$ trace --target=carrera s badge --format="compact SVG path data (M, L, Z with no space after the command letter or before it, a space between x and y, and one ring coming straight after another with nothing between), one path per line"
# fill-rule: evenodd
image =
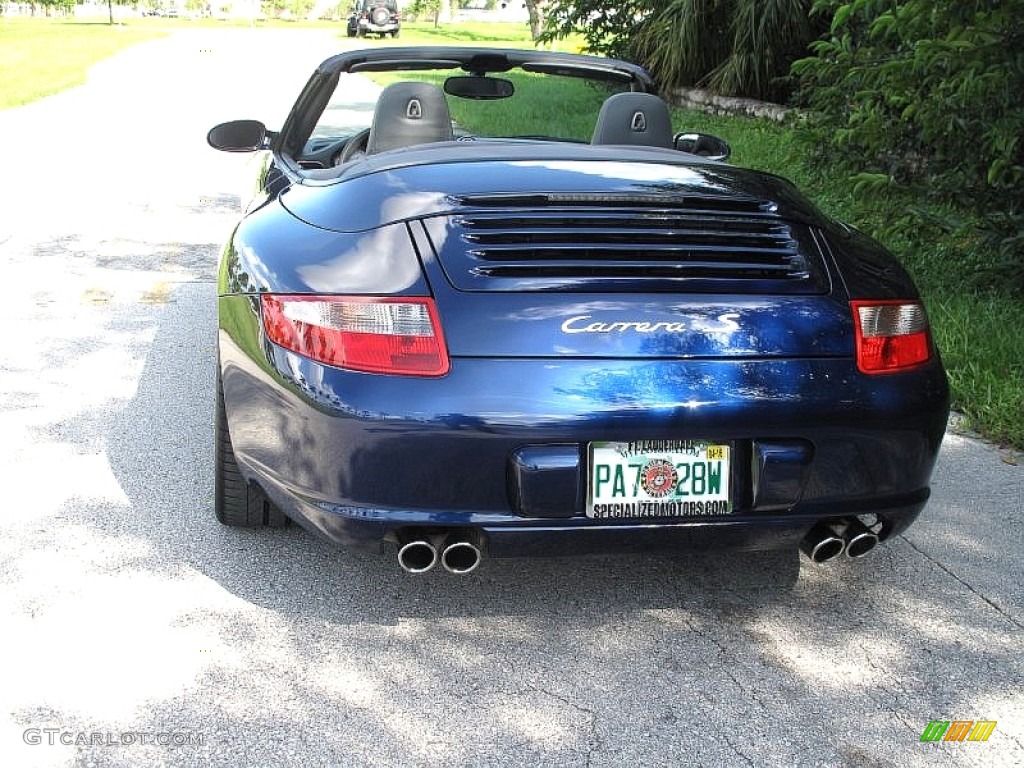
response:
M586 322L592 319L592 315L580 315L569 318L562 323L561 328L562 332L567 334L590 333L604 334L633 332L646 334L659 332L680 333L692 331L712 334L731 333L738 331L740 327L736 320L741 316L737 313L724 313L715 318L694 317L686 316L676 321L660 321L654 322L642 321Z

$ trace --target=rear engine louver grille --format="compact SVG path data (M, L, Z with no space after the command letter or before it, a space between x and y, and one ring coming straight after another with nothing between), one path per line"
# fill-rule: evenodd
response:
M777 217L769 204L746 200L703 201L698 205L636 209L619 205L583 210L549 209L538 211L480 211L454 218L460 244L448 242L440 257L455 286L470 290L583 289L615 288L639 282L649 289L719 289L723 280L731 291L748 282L751 289L779 287L780 283L796 289L811 278L806 241L795 229L801 228Z

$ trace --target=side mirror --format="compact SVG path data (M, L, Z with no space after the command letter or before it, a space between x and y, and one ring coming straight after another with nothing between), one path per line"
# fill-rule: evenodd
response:
M731 147L722 139L710 134L700 133L679 133L673 137L673 146L677 150L719 161L724 161L731 155Z
M272 137L262 122L255 120L235 120L217 125L208 132L207 141L214 149L231 152L249 152L267 148Z

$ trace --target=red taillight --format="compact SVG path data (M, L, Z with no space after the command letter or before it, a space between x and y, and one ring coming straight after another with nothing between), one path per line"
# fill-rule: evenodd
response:
M895 372L915 367L927 362L932 357L932 344L927 316L921 302L893 300L851 301L854 317L857 365L862 372L872 374Z
M364 372L417 376L441 376L449 372L449 361L435 305L430 298L404 298L285 296L263 294L261 298L263 322L268 338L280 346L328 365Z

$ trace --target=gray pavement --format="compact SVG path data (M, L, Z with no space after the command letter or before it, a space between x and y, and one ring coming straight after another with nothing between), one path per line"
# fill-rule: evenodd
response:
M130 50L96 68L85 87L0 116L7 174L0 195L0 328L0 464L7 503L0 519L0 766L280 765L619 766L731 765L1012 766L1024 765L1024 567L1024 468L1012 455L965 436L948 435L935 479L933 500L915 527L863 561L815 567L793 553L490 561L469 577L404 575L389 556L338 551L297 529L254 533L221 528L211 516L215 258L236 212L246 160L207 150L202 137L213 122L234 117L277 119L322 56L347 43L310 31L210 30L186 32ZM985 743L920 743L929 720L995 720L997 728Z

